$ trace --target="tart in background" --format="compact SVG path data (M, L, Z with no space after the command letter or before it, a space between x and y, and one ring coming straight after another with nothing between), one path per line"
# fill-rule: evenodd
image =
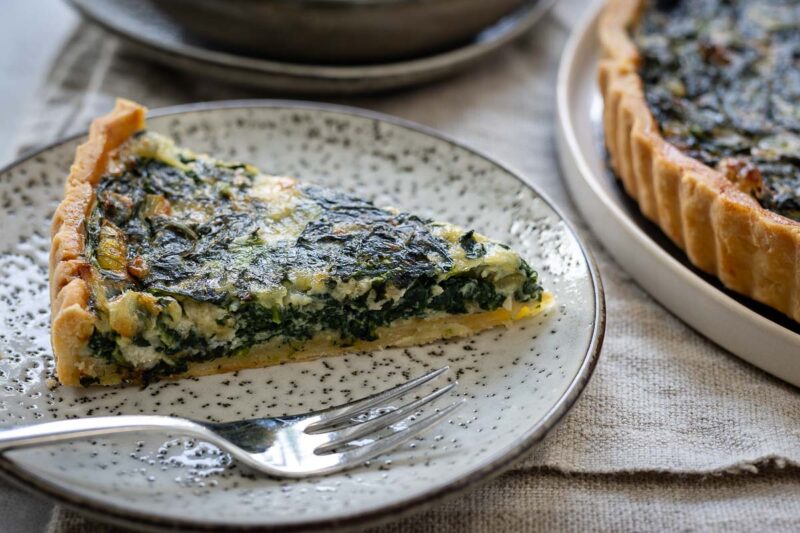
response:
M611 164L628 194L636 200L643 214L658 225L686 254L695 266L718 277L726 287L760 301L800 321L800 170L800 117L800 75L796 64L788 70L782 61L797 61L794 50L800 50L800 9L792 2L773 0L765 3L752 1L654 2L643 0L610 0L603 11L599 28L602 51L599 80L605 104L603 123Z

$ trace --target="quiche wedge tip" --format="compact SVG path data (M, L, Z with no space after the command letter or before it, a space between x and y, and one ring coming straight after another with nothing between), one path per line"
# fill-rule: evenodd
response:
M390 208L381 208L364 199L286 177L266 174L251 165L221 160L177 146L171 139L145 129L145 109L134 102L119 99L113 112L93 122L88 141L77 149L62 201L53 217L50 265L52 340L59 382L70 386L107 385L206 375L358 351L422 344L445 338L463 336L535 315L552 304L553 297L542 289L536 272L510 247L471 231Z

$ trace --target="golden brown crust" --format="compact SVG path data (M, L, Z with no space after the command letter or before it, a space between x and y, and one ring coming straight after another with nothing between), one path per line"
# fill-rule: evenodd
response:
M637 201L643 214L658 225L684 251L695 266L718 277L726 287L766 304L800 322L800 224L761 207L755 199L741 191L717 171L685 155L663 138L645 100L643 84L637 72L641 58L630 36L630 28L637 22L646 0L609 0L602 13L598 30L602 48L599 72L599 82L604 101L604 132L612 166L628 194Z
M54 215L51 228L51 248L49 265L51 300L51 336L59 381L66 385L76 386L80 384L81 369L88 340L94 329L95 316L89 305L89 287L85 279L88 273L88 265L84 256L84 223L91 206L95 188L100 177L106 168L110 154L132 134L144 128L145 108L127 100L119 99L111 113L94 121L91 126L88 141L77 148L75 160L66 181L64 199L58 207Z

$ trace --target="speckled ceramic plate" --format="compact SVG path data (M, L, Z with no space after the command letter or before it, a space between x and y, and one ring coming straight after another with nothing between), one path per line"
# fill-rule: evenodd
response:
M58 202L78 138L58 143L0 172L0 386L0 427L58 418L127 413L169 414L201 419L224 420L302 412L348 401L396 384L448 363L466 405L449 420L405 447L346 474L296 481L254 476L213 446L173 436L124 436L55 447L13 451L0 458L0 469L8 476L97 518L152 527L228 530L285 530L328 529L368 523L422 507L501 471L531 448L568 410L586 384L599 354L604 327L604 301L596 269L573 231L551 204L515 173L484 156L421 127L386 117L345 108L286 102L255 101L208 104L168 109L150 118L150 127L193 149L256 163L266 169L361 194L380 202L468 226L501 239L519 249L540 272L545 287L556 295L557 304L551 311L506 330L491 330L473 338L413 348L388 350L209 377L135 387L80 390L46 387L53 368L48 332L47 263L50 215Z
M149 0L68 0L84 17L124 40L142 54L169 67L182 69L192 73L243 85L276 91L298 93L339 93L346 94L381 91L413 86L443 78L463 70L486 58L526 32L545 15L556 0L534 0L480 33L463 46L426 56L397 62L359 65L315 65L277 61L227 52L194 39Z

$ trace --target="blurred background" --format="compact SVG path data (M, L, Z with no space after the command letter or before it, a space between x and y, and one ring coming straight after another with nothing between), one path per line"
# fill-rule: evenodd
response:
M3 3L5 15L0 18L0 33L3 37L3 44L0 49L0 114L2 125L0 131L0 165L9 162L14 156L13 140L41 82L61 46L78 23L80 17L61 0L39 0L35 1L13 0Z
M567 16L576 0L562 0L555 10L556 24L540 23L556 0L273 0L48 0L26 1L5 2L6 14L0 21L4 45L0 49L0 111L3 121L0 131L0 160L7 162L22 151L84 129L90 118L111 105L115 96L144 99L150 108L193 101L261 97L304 98L358 105L397 114L416 120L437 118L427 109L418 116L402 112L424 94L410 89L477 71L461 90L449 84L438 84L426 97L465 98L470 93L488 98L507 89L516 90L524 80L503 78L502 65L525 60L539 65L556 57L529 53L546 42L555 49L563 42ZM500 54L513 43L518 53ZM491 86L513 81L517 85L497 88ZM23 128L23 116L33 117ZM494 65L495 75L491 78L489 65Z

